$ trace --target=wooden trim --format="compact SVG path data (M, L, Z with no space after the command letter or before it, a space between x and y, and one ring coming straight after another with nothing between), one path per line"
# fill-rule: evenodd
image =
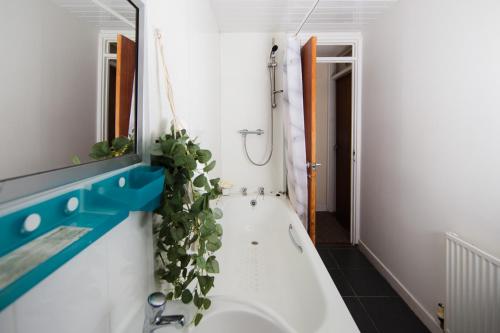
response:
M308 233L314 245L316 242L316 200L317 172L309 166L316 162L316 66L317 38L313 35L306 44L301 48L301 53L303 88L304 112L305 137L306 141L306 155L308 166Z
M136 46L135 42L120 34L117 37L117 56L116 79L115 112L115 136L128 136L129 132L129 125L131 109L133 106L132 102L134 98L134 82L136 75Z

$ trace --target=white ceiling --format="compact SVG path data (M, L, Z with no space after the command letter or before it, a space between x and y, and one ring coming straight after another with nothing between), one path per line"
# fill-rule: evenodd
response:
M135 30L136 10L127 0L52 0L52 2L64 8L79 18L84 20L94 25L103 30Z
M222 32L295 32L302 21L314 4L316 0L210 0ZM366 25L376 20L378 16L399 0L320 0L315 10L301 30L303 32L327 32L350 31L359 31Z

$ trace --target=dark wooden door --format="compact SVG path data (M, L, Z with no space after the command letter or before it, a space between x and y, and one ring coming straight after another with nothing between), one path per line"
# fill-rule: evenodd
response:
M117 42L117 55L116 78L115 112L115 136L128 136L129 132L129 125L134 89L134 83L136 67L136 46L135 42L122 35L118 35Z
M315 167L310 167L316 163L316 51L317 39L313 35L309 40L301 49L301 55L302 75L303 87L305 138L306 144L306 157L308 164L308 218L309 234L312 241L315 245L316 239L316 179L317 179Z
M336 144L335 148L336 164L336 182L335 186L336 208L337 220L348 230L350 230L351 196L351 169L352 147L352 75L350 73L336 80Z

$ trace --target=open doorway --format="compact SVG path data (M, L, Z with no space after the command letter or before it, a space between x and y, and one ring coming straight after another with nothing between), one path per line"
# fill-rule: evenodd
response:
M353 164L352 157L353 146L352 142L353 126L353 88L352 63L317 63L316 100L316 142L317 162L322 165L317 171L316 208L316 239L318 245L327 244L352 244L351 232L352 210L352 168ZM350 47L343 50L339 50L333 55L339 57L350 56Z
M360 96L361 72L359 65L361 61L361 40L359 34L304 34L300 35L304 115L304 130L306 145L308 200L308 234L315 245L328 244L357 244L359 240L359 204L360 190L359 179L360 175L361 137L360 127L361 117L361 100Z

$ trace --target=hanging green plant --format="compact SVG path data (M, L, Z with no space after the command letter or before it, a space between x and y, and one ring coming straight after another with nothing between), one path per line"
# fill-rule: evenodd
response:
M203 316L202 312L210 307L211 301L207 296L214 284L214 274L219 273L219 264L214 254L221 246L222 226L216 221L222 217L222 210L210 207L210 202L220 197L222 193L218 178L209 179L208 174L215 166L216 162L212 158L210 150L203 149L191 138L184 129L177 131L172 127L171 132L161 136L151 149L152 164L163 166L165 170L165 179L162 202L156 213L162 216L162 222L156 225L154 231L157 236L157 255L160 263L157 272L159 278L171 284L172 290L167 295L167 299L179 299L186 304L193 303L198 310L193 320L194 324L198 325Z

